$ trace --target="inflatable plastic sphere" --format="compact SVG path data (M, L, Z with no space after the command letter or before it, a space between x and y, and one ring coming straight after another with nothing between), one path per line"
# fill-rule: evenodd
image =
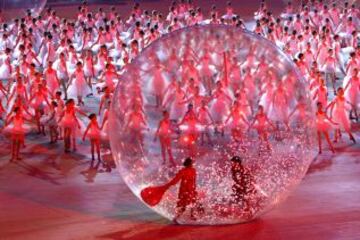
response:
M137 197L162 216L182 224L229 224L245 222L258 217L282 202L302 179L315 155L314 148L315 141L313 109L311 105L307 83L298 73L294 63L272 43L254 34L235 27L219 25L204 25L191 27L175 31L155 41L127 66L118 85L113 99L109 125L111 146L116 163L125 182ZM184 160L189 157L193 159L193 163L189 160Z
M0 0L0 6L2 22L3 21L7 22L15 18L22 18L28 15L29 11L30 12L32 17L37 17L41 12L45 6L47 2L46 0Z

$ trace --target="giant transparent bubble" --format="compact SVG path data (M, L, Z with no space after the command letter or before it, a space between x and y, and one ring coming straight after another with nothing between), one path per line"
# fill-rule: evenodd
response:
M15 18L21 18L27 16L29 10L34 18L35 17L36 17L41 13L47 2L46 0L0 0L0 7L2 20L6 22L13 20Z
M207 25L187 28L176 31L161 38L150 45L128 66L123 74L113 99L110 121L112 151L119 170L125 182L137 197L142 199L148 194L158 193L163 196L154 203L146 201L153 210L171 220L177 217L176 221L181 224L229 224L249 221L265 213L284 200L304 176L314 155L314 142L313 113L305 81L299 74L291 60L270 42L252 33L233 27L218 25ZM178 201L179 183L170 187L166 185L183 168L182 163L189 156L193 158L196 172L196 198L186 203L185 212L181 212L184 202ZM230 160L234 155L242 158L241 167ZM167 111L170 120L161 121L167 114L163 111ZM174 157L174 167L169 152ZM260 108L264 108L264 113L260 114Z

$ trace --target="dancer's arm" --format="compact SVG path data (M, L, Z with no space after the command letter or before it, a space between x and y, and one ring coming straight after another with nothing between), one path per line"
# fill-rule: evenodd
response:
M95 45L99 43L100 37L100 33L99 35L98 33L98 38L97 39L90 47L91 50ZM99 33L99 31L97 32ZM84 37L85 37L85 36L84 35ZM83 47L84 47L84 46L83 45Z
M207 108L206 111L209 117L212 122L213 126L215 123L215 122L211 114Z
M297 105L293 111L288 115L287 120L288 122L289 120L295 113L298 109L299 105Z
M155 133L153 141L155 142L159 134L160 128L161 128L162 120L161 120L158 125L158 127Z
M70 77L69 81L66 87L66 91L72 83L73 81L73 79L75 76L73 73Z
M9 106L9 104L11 101L15 94L16 88L14 89L13 90L10 95L7 101L6 107L7 106Z
M165 185L165 186L169 187L175 185L182 179L183 175L183 171L181 169L176 175L170 182Z
M48 123L55 118L56 115L55 111L53 111L50 118L46 121Z
M48 106L49 108L50 106L50 104L46 95L44 95L44 99L46 103Z
M3 129L9 125L13 122L14 116L11 116L11 117L5 120L5 125L4 123Z
M325 118L330 122L335 125L339 125L340 124L335 122L325 114Z
M104 103L104 96L102 96L99 107L98 115L101 115L101 111Z
M243 121L248 125L249 128L250 124L243 114L240 115L240 116Z
M90 128L91 124L92 123L89 123L83 135L83 136L82 140L85 141L85 139Z
M63 111L60 116L57 122L59 125L62 120L65 114L65 111Z
M269 120L267 116L266 115L266 119L265 117L267 123L273 128L275 129L275 127L271 121Z
M344 92L347 90L352 80L352 78L350 78L350 79L347 83L344 89Z
M227 117L224 123L225 126L232 117L232 112L230 112Z
M108 116L106 115L103 119L100 129L103 130L104 127L106 122L108 121Z
M337 100L333 100L325 109L325 111L328 111L329 107L330 109L330 116L332 116L333 110L335 105L335 101Z
M257 114L254 119L250 124L248 130L250 130L253 126L257 120Z
M314 100L318 97L319 93L319 90L316 90L315 95L314 93L313 100Z
M78 127L78 129L81 129L81 126L79 121L74 112L73 114L74 118Z
M2 92L8 102L8 95L5 89L4 88L0 88L1 93Z
M77 112L83 116L86 117L88 116L85 112L78 108L75 109L76 111Z

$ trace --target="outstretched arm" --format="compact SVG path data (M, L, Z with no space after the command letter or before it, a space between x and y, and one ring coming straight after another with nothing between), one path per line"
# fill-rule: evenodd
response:
M267 116L266 117L266 121L271 127L275 128L275 127L271 121L269 120Z
M250 124L246 118L242 113L240 116L243 121L249 126L250 126Z
M351 77L350 79L347 83L344 89L344 92L347 90L352 80Z
M212 123L213 125L215 121L214 120L211 114L208 109L206 111Z
M165 185L168 187L172 186L178 183L182 178L183 172L180 170L172 180L168 183Z
M82 140L85 141L85 139L90 128L91 124L92 123L89 123L83 135L83 136Z
M227 117L224 123L226 125L228 122L232 117L232 112L230 112Z
M59 124L62 120L65 114L65 111L63 111L60 116L57 122Z
M313 97L313 101L314 100L316 99L319 93L319 91L317 89Z
M103 120L100 128L102 131L104 127L106 122L108 121L108 116L106 115Z
M298 106L296 106L294 110L288 115L287 119L289 122L289 120L295 113L298 109Z
M155 133L154 140L155 142L157 138L158 137L161 125L162 121L160 121L160 122L157 129Z

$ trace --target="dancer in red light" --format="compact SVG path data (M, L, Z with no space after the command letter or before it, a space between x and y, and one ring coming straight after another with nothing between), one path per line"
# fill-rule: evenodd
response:
M78 101L78 105L84 105L83 96L86 96L88 91L88 86L86 82L86 78L84 73L83 66L81 62L78 62L76 65L76 69L72 76L71 75L70 80L68 84L68 88L73 84L74 84L73 88L74 88Z
M129 114L128 119L126 125L124 129L128 131L133 142L138 142L142 147L144 143L143 141L144 137L143 131L148 128L147 127L147 123L141 108L142 107L138 105L140 104L135 104L133 109Z
M232 98L229 95L226 87L224 87L220 80L216 83L216 87L213 91L212 96L212 100L210 103L210 109L211 115L214 121L217 126L222 126L227 113L229 112L230 106L232 102ZM216 133L221 132L224 136L224 132L223 128L218 129L218 127L216 127Z
M197 202L196 179L196 170L193 166L193 160L190 158L186 158L183 164L184 168L179 171L176 175L167 185L168 187L175 185L180 181L180 185L178 195L178 199L176 209L176 215L173 222L177 222L178 218L185 212L187 207L196 203ZM191 218L196 221L195 212L195 208L191 206L190 212L191 210Z
M57 142L58 138L58 126L57 122L58 116L58 111L57 106L58 108L58 104L56 101L52 101L50 105L51 105L49 111L47 111L44 115L40 120L40 121L43 126L42 132L45 133L45 126L48 126L49 130L50 139L50 143L53 143Z
M174 161L172 153L171 138L172 131L171 128L171 124L169 116L169 112L165 111L163 113L163 118L159 123L154 139L155 142L158 136L160 143L161 147L161 151L164 165L166 162L166 151L168 154L169 162L174 166L176 165Z
M337 66L338 64L336 59L334 55L334 51L331 49L330 48L322 66L321 67L322 71L325 72L325 79L332 84L332 86L335 93L336 91L335 87L336 75L336 70L338 66Z
M95 168L97 169L99 166L101 162L100 151L100 146L101 130L97 121L96 114L93 113L89 115L90 122L87 127L83 135L83 136L82 140L85 141L85 138L88 137L90 141L91 145L91 154L92 158L90 168L93 168L94 163L95 159L94 154L95 149L97 154L98 159L98 163L97 163Z
M245 128L246 130L249 124L243 112L242 112L238 101L235 100L228 116L226 120L225 121L225 126L231 119L231 135L234 141L238 142L242 142L243 141L244 133L243 135Z
M351 131L351 123L349 118L349 114L348 114L353 107L350 102L347 101L344 96L344 92L343 88L339 87L336 96L332 102L328 105L326 109L330 109L331 113L331 116L333 121L338 123L338 125L335 132L335 142L337 142L341 136L341 130L343 130L347 133L348 133L350 139L353 143L357 143Z
M16 107L15 106L14 113L15 115L10 117L8 121L7 120L3 128L7 127L8 125L12 124L12 128L10 129L12 144L11 150L12 154L11 157L10 162L13 162L15 160L21 160L21 158L19 154L21 145L24 144L25 133L24 124L25 121L31 122L30 120L25 118L20 110L20 108Z
M45 80L46 78L47 85L49 89L50 93L52 96L54 95L56 91L58 91L61 84L59 78L58 79L57 73L53 67L53 63L52 62L48 62L48 66L45 71L44 74Z
M201 107L198 108L197 113L197 117L199 121L201 128L202 126L201 133L201 144L203 145L205 141L205 136L206 136L208 140L208 144L212 145L212 142L210 132L210 125L214 125L214 122L211 115L208 107L207 106L208 103L204 98L201 102Z
M259 139L261 142L265 142L268 150L272 150L271 149L270 143L268 139L268 135L269 129L268 131L268 126L270 126L274 129L276 128L268 118L264 111L263 105L262 107L261 104L258 108L258 112L255 117L253 121L250 125L250 128L255 127L258 133Z
M75 114L76 114L75 103L73 99L69 99L66 103L65 105L65 109L62 114L59 118L58 123L63 129L63 135L65 148L65 152L70 152L71 142L72 140L73 150L76 151L76 128L81 129L81 127L78 119Z
M333 125L337 125L337 123L333 122L326 114L323 110L323 106L322 103L318 102L317 104L316 123L318 139L319 153L320 155L322 152L322 143L321 134L323 134L332 152L335 153L335 151L330 139L328 131L332 129L333 127Z
M355 116L359 115L357 113L358 102L359 104L360 100L360 83L359 72L357 68L355 68L349 80L344 89L344 94L345 98L353 107L353 108L352 112L355 113Z
M180 185L178 193L178 197L176 205L175 216L173 220L177 224L178 219L182 216L188 207L190 207L190 215L192 220L195 221L197 220L197 215L200 215L204 213L204 210L201 204L199 203L198 198L196 182L197 172L193 165L193 158L186 158L183 164L184 167L180 170L172 180L166 184L158 187L150 187L146 188L141 191L141 195L143 200L150 205L153 206L157 205L161 200L163 196L168 190L170 187L175 185L180 182Z
M328 92L327 88L325 84L325 80L321 78L320 80L320 84L316 90L315 89L315 93L313 97L313 100L317 100L316 101L321 103L323 107L324 106L327 106L328 98Z

